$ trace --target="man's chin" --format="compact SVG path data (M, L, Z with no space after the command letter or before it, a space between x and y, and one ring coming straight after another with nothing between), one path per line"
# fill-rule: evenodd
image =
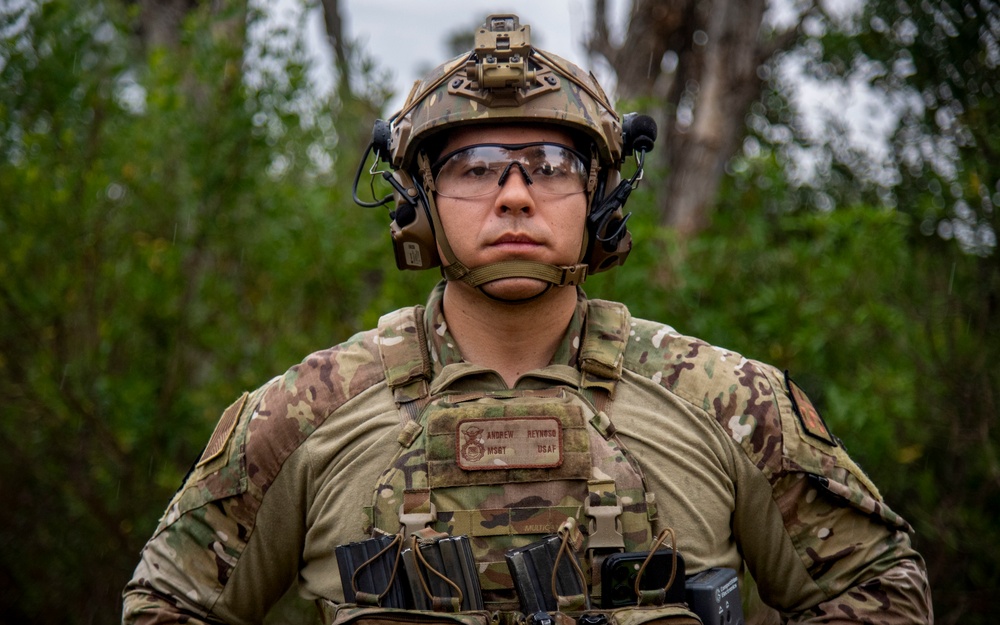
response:
M552 285L544 281L532 278L505 278L484 284L480 288L487 296L494 300L513 303L518 303L532 300L545 293Z

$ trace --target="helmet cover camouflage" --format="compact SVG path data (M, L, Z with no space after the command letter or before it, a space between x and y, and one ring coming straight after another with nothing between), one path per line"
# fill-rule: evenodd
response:
M543 123L564 126L591 139L596 146L601 166L617 169L622 159L622 121L594 76L554 54L530 46L530 26L520 24L515 15L491 15L477 32L475 49L435 68L422 80L416 82L403 107L392 119L392 136L389 159L394 168L410 169L419 149L427 139L443 131L472 124L491 123ZM513 32L491 30L499 22L501 28L514 28ZM505 37L511 42L504 47Z

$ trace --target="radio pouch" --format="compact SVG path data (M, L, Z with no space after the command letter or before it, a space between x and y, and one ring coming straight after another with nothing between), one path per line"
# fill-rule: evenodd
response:
M592 610L583 573L569 546L575 523L571 520L560 526L558 537L560 545L550 568L550 593L555 596L556 611L552 611L551 602L541 599L542 592L525 592L518 583L518 596L525 611L530 612L544 602L541 610L527 616L527 625L702 625L702 620L683 603L666 603L671 587L676 580L683 584L683 577L676 579L677 564L673 530L666 528L656 537L635 579L636 604L608 610ZM654 556L668 535L670 536L671 552L675 560L672 572L664 587L651 590L640 588L642 577ZM567 555L583 589L583 595L579 597L564 597L559 592L559 588L574 587L568 581L559 579L560 560ZM527 586L545 586L544 582L536 582ZM513 571L515 579L524 576ZM534 603L532 596L540 597Z
M701 619L683 603L666 603L671 586L676 582L684 584L683 575L677 576L678 567L674 531L670 528L664 528L654 541L645 560L640 567L635 580L634 589L638 599L637 605L618 608L611 611L591 612L581 616L578 620L578 625L599 625L603 615L609 625L702 625ZM641 588L642 578L657 551L668 535L671 542L671 552L674 562L671 568L671 574L663 587L650 590Z
M683 583L683 577L675 580L677 568L676 561L671 574L664 587L653 590L640 589L642 577L657 550L663 543L668 535L671 540L671 551L676 558L676 549L673 530L666 527L655 539L644 562L640 567L635 582L635 591L638 598L637 605L607 610L588 610L575 617L575 625L703 625L702 620L683 603L665 603L671 586L676 581ZM552 619L558 625L566 624L566 618ZM561 613L556 616L565 617Z
M637 605L617 609L610 612L609 621L614 625L701 625L702 620L684 604L666 602L671 587L675 582L684 583L683 574L677 579L678 568L676 542L673 530L668 527L661 531L651 546L649 553L640 568L636 577L634 588L638 599ZM674 560L670 576L662 589L646 590L641 588L642 578L657 551L667 537L670 537L671 553Z

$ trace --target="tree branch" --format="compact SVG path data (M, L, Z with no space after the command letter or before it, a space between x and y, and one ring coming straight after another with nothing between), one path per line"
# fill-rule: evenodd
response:
M343 19L340 13L338 0L321 0L323 8L324 22L328 40L331 46L334 56L334 62L337 72L338 90L342 98L353 94L351 88L350 49L345 39Z

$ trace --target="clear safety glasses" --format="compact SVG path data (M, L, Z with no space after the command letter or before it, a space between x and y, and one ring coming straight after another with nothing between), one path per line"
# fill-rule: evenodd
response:
M583 154L571 148L553 143L537 142L520 144L481 144L465 147L442 156L432 167L438 195L459 199L477 198L497 193L509 177L512 167L516 165L532 193L556 196L562 196L585 192L588 176L587 159Z

